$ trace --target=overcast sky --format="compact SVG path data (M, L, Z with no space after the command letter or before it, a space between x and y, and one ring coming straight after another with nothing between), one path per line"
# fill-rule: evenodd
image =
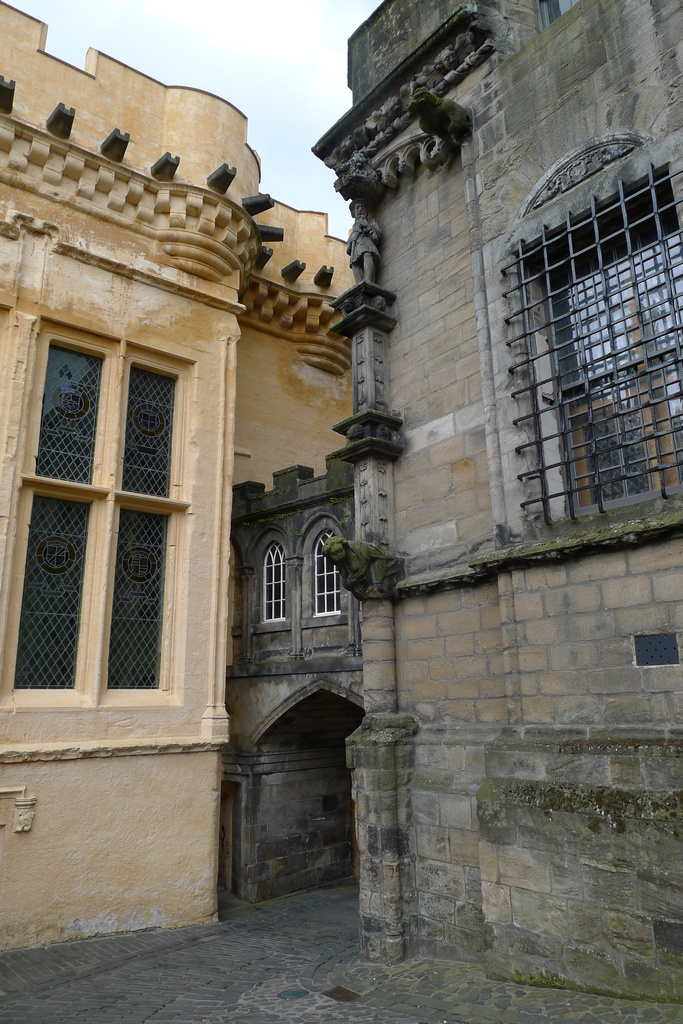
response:
M378 0L254 0L116 0L110 3L94 0L15 0L13 5L48 24L47 51L81 69L91 46L167 84L198 87L219 95L236 105L249 118L249 142L262 156L262 191L296 208L328 211L330 232L346 239L350 222L347 206L333 191L334 174L310 153L311 146L351 106L351 94L347 87L346 46L348 37L379 4ZM6 77L12 77L12 69L0 69Z

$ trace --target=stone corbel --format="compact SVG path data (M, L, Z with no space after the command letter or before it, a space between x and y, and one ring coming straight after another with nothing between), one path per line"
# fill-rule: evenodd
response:
M338 536L332 536L325 542L322 553L335 564L340 572L342 583L357 599L394 597L396 590L396 586L404 574L404 565L402 560L392 555L377 544L361 541L351 541Z
M35 812L36 797L26 797L26 786L18 786L16 787L0 787L0 798L12 799L14 803L14 826L13 831L18 833L22 832L26 832L31 829Z

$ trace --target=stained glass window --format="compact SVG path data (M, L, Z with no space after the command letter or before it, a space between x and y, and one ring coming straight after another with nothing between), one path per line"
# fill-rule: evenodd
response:
M35 496L29 533L15 682L15 688L72 688L74 684L89 506L85 504Z
M167 516L124 510L120 512L110 639L108 687L113 688L151 689L158 687L162 621L167 522Z
M168 497L169 489L171 450L175 381L171 378L136 367L131 367L130 375L122 485L123 490Z
M42 411L40 436L36 466L36 474L43 476L85 483L91 483L101 374L102 360L95 356L51 346L49 352Z
M267 550L264 563L264 619L269 621L285 619L285 560L283 548L277 543L273 543Z
M333 562L323 554L323 548L326 541L331 535L329 531L323 533L318 539L315 549L315 596L316 604L315 615L325 615L340 612L341 583L339 571Z

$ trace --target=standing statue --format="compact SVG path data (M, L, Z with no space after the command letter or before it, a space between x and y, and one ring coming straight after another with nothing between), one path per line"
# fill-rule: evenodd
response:
M380 254L378 246L381 236L381 232L376 220L368 216L368 206L365 200L356 200L351 203L350 209L355 222L350 234L346 250L350 257L350 263L356 283L367 282L374 282L377 268L379 264Z

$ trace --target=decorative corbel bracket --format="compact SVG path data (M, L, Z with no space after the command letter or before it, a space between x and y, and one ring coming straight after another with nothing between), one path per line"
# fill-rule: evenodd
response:
M36 797L26 797L26 786L17 786L15 787L0 787L0 798L12 799L14 803L14 826L13 831L18 833L30 831L32 825L35 812Z

